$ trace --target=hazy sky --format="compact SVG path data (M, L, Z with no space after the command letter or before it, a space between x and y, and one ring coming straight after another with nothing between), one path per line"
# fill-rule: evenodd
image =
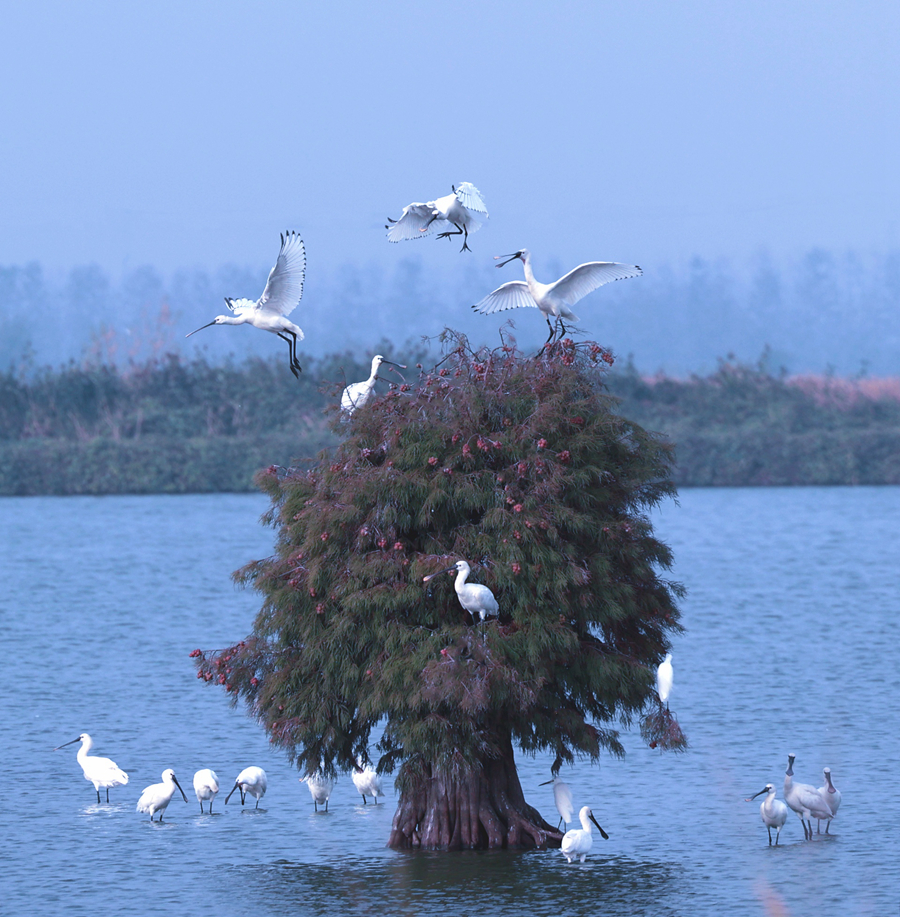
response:
M557 258L566 267L595 258L651 264L690 257L745 256L764 248L778 255L812 247L882 249L898 244L900 120L900 5L894 0L651 0L568 2L473 0L357 3L32 0L4 5L0 38L0 266L37 260L53 271L93 262L114 274L147 263L162 269L272 264L282 228L297 229L308 243L308 279L348 262L392 264L413 253L433 264L530 248L541 261ZM491 212L491 222L472 240L474 256L433 238L391 246L384 238L384 220L411 201L435 198L463 179L479 187Z

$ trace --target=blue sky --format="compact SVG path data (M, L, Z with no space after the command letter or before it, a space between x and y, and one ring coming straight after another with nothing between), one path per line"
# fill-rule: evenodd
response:
M161 269L272 264L279 230L296 228L308 243L310 275L350 262L392 262L413 253L437 264L457 255L456 247L430 239L393 246L383 239L383 220L410 202L445 194L452 182L473 181L487 200L492 221L473 241L476 259L525 247L570 266L594 258L651 264L698 255L743 257L761 249L788 254L818 245L834 249L883 249L897 245L900 54L900 5L888 2L671 0L664 2L403 2L312 4L301 2L36 2L7 5L0 40L0 265L41 261L50 271L93 262L114 274L145 263Z

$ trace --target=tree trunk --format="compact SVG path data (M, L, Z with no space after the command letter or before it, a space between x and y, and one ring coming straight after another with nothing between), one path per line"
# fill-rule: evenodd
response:
M421 775L408 780L408 785L402 790L388 846L397 849L417 848L450 850L473 849L519 849L560 847L562 835L543 820L539 812L525 802L516 769L511 740L508 735L499 738L500 756L484 759L479 766L467 770L457 769L449 772L433 764L426 764Z

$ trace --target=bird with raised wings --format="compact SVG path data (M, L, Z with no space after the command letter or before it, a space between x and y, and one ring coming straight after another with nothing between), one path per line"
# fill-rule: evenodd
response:
M306 264L305 246L299 234L291 231L281 235L281 248L275 265L270 272L264 291L258 300L224 298L232 315L219 315L211 322L189 333L186 338L212 325L235 325L248 324L276 335L289 344L290 368L297 379L302 370L297 355L297 342L304 339L304 332L286 317L291 314L302 298Z
M395 242L419 238L438 229L442 230L436 238L464 235L464 242L460 251L471 251L467 243L468 235L478 230L489 215L479 190L470 182L464 182L451 187L452 193L432 201L421 203L415 202L406 206L398 220L389 219L386 225L388 241Z
M516 308L531 307L540 309L547 321L551 333L545 343L549 343L557 334L562 335L567 330L563 321L576 322L580 319L571 311L571 307L590 292L609 282L639 276L643 273L639 266L612 262L589 262L580 265L552 283L544 284L535 279L531 263L531 254L526 248L509 255L495 256L495 260L506 259L497 264L498 269L517 259L523 262L525 281L511 281L500 286L472 307L477 313L490 314Z

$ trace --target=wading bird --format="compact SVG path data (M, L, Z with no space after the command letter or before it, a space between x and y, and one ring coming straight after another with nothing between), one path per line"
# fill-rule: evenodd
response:
M471 571L470 565L465 560L459 560L449 567L423 578L423 582L428 582L435 577L444 573L458 572L454 586L460 604L472 616L473 620L478 620L482 624L487 617L497 616L499 612L499 606L493 594L489 588L483 585L465 582Z
M760 816L767 828L769 845L772 846L771 829L776 828L776 836L775 845L777 847L781 829L786 822L788 814L788 807L780 800L776 799L776 791L774 785L768 783L762 790L750 797L747 802L766 792L767 796L760 806Z
M591 822L595 825L604 839L608 839L608 835L595 819L589 806L583 806L579 813L579 819L582 825L582 829L571 829L564 834L561 845L561 852L566 856L568 864L578 857L583 864L587 854L592 848L592 835Z
M97 803L101 802L99 790L103 786L106 790L106 802L109 802L109 788L114 786L127 785L129 776L123 771L109 758L88 755L93 745L93 740L89 734L83 733L73 740L57 747L54 751L80 741L82 744L75 758L82 768L85 779L92 782L97 793Z
M372 360L371 373L368 379L364 381L348 385L343 391L341 399L341 407L344 412L351 414L356 410L364 406L371 396L377 377L377 372L381 364L385 363L405 370L405 365L392 362L377 354Z
M793 765L795 758L795 754L788 754L788 767L785 774L783 792L785 801L790 808L798 814L803 825L805 839L811 839L813 834L811 824L811 819L830 820L833 814L827 803L816 787L808 784L793 783Z
M328 810L328 802L335 782L321 771L318 771L313 774L298 778L300 783L306 782L314 804L314 809L317 813L319 804L324 804L326 813Z
M580 265L553 283L543 284L535 279L531 264L531 253L525 248L510 255L495 256L495 260L506 259L496 266L500 268L514 260L522 259L526 281L511 281L502 285L472 307L477 313L490 314L514 308L531 307L540 309L547 321L550 331L546 344L558 333L562 335L567 331L563 320L576 323L579 319L569 308L592 291L609 282L642 275L640 266L609 262L591 262Z
M824 770L825 784L818 789L832 813L835 817L841 802L841 793L834 786L832 781L830 768L826 767ZM826 829L825 833L829 834L830 820L826 821ZM820 830L821 820L817 825L817 834Z
M162 782L148 786L143 790L135 811L150 815L150 820L153 821L153 815L158 811L160 823L163 819L163 814L175 793L176 787L181 793L186 804L188 800L175 776L173 769L169 768L162 772Z
M264 291L258 300L224 298L233 315L218 315L213 321L189 333L188 337L212 325L233 325L250 324L259 329L273 333L289 344L290 368L297 379L302 370L297 355L297 340L304 340L304 333L298 326L287 319L302 297L306 263L305 247L299 235L293 231L281 235L281 249L277 260L269 275Z
M486 207L477 188L468 181L452 187L452 194L424 203L412 203L404 208L398 221L390 218L385 228L389 230L387 237L392 242L418 238L437 229L444 230L436 238L448 238L453 235L464 235L464 242L461 251L471 251L467 244L468 234L475 232L488 217ZM449 230L449 226L454 226L456 231Z
M554 776L551 781L547 781L539 785L542 786L552 784L555 804L560 816L557 831L561 825L567 826L572 819L574 812L574 807L572 794L569 785L561 780L558 776Z
M259 800L265 795L267 788L267 777L265 772L261 767L251 766L242 770L237 777L234 785L225 800L226 805L235 790L239 790L242 805L244 805L246 796L251 794L256 800L256 807L258 810Z
M668 708L668 700L672 688L673 680L672 653L667 653L663 662L658 666L656 678L656 689L661 704L665 704Z
M193 786L197 799L200 804L201 813L203 813L203 801L209 801L209 814L212 814L212 803L219 791L219 782L216 773L212 770L207 768L199 770L194 774L193 781Z
M367 804L366 797L368 795L373 797L375 806L378 804L378 796L384 796L382 785L382 779L370 765L363 769L360 763L351 775L355 787L362 797L364 806Z

